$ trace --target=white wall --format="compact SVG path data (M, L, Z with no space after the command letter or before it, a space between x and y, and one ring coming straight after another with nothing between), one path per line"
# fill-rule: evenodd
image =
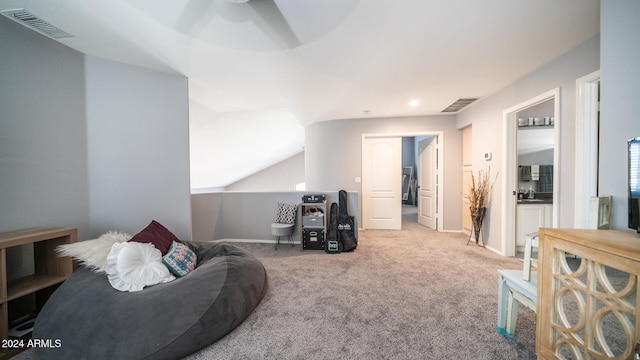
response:
M87 136L88 148L91 226L95 236L109 230L119 230L134 234L143 228L152 220L157 220L182 239L191 239L188 122L188 82L186 78L92 57L86 57Z
M355 183L355 177L361 177L362 163L362 134L390 134L402 136L408 136L440 131L444 131L444 151L445 172L441 178L444 189L444 218L443 229L457 231L462 229L461 215L462 191L462 143L461 132L455 128L455 118L451 116L419 116L415 117L353 119L319 122L305 128L305 152L306 180L307 190L320 191L343 190L358 192L358 198L361 202L361 183ZM362 219L361 212L357 216ZM358 209L362 208L360 202Z
M640 0L601 0L601 85L600 165L599 170L599 195L612 195L612 227L616 229L627 229L628 190L627 179L627 139L640 136L640 121L637 106L640 95L640 42L637 37L640 33Z
M553 189L560 192L559 227L571 227L574 223L574 194L573 190L575 181L574 166L574 135L576 110L575 109L575 80L599 69L600 38L595 37L577 47L496 93L472 105L457 116L457 127L461 129L469 124L473 124L472 142L473 164L474 170L479 170L490 164L492 171L500 171L504 157L502 151L503 111L555 88L560 87L560 123L561 145L556 150L560 152L560 163L555 165L561 167L559 189ZM505 193L500 175L495 184L485 229L488 246L499 251L503 251L501 243L502 211L501 205L503 196L513 196ZM493 152L492 160L488 162L483 159L483 152Z
M273 192L280 191L294 191L296 184L305 182L304 151L243 179L236 182L225 187L225 191L269 191Z
M77 227L81 238L89 234L89 194L87 169L85 108L84 59L83 55L1 16L0 19L0 232L39 226L60 226Z

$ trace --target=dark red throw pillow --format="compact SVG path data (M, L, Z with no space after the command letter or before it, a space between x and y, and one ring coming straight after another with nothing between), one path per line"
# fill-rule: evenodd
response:
M156 248L160 250L163 256L167 253L173 241L181 242L174 234L165 227L156 221L154 219L147 227L132 237L129 241L144 243L152 243Z

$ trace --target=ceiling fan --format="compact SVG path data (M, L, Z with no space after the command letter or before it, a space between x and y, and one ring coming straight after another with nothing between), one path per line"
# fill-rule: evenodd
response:
M226 19L232 21L248 21L252 22L274 41L282 44L287 48L291 49L302 45L285 17L274 0L224 0L234 6L227 7L221 7L220 15Z
M179 0L171 4L182 8L176 14L177 18L173 25L175 29L187 35L225 46L254 50L283 49L292 49L298 47L302 44L298 37L278 6L275 0ZM148 10L155 11L151 5Z
M317 40L335 30L363 0L333 0L311 1L289 0L172 0L159 6L157 0L123 0L139 10L141 14L154 18L169 27L191 38L228 48L253 51L272 51L293 49Z

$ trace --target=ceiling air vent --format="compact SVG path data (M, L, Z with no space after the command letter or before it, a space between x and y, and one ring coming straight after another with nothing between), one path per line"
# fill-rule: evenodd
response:
M39 18L23 9L12 9L10 10L5 10L1 11L2 15L10 18L15 21L46 35L55 39L65 38L74 36Z
M459 99L453 103L443 110L441 111L444 112L457 112L461 110L478 99L479 98L462 98L464 99Z

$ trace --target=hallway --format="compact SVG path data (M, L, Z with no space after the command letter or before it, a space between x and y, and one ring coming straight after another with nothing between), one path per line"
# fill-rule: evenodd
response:
M402 219L403 225L406 221L407 222L417 223L418 215L418 207L414 205L407 205L403 204L402 207Z

